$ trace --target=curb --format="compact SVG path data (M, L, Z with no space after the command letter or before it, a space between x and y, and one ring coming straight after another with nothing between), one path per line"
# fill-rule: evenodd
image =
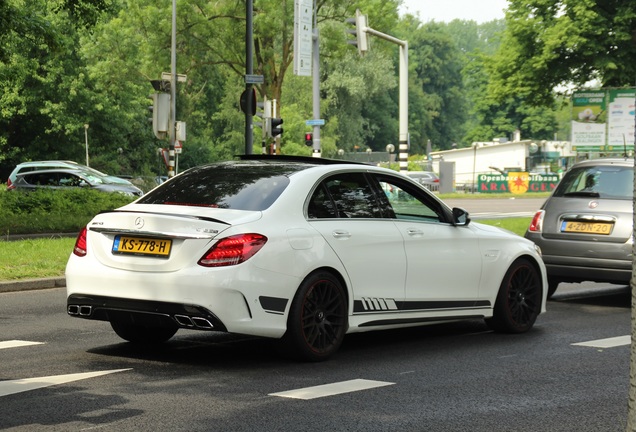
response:
M43 278L25 279L13 281L0 281L0 293L34 290L46 289L64 287L66 286L65 277L58 277L56 278Z

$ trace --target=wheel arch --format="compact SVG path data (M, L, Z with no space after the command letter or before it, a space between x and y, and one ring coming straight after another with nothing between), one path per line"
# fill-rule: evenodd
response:
M351 302L352 294L350 291L350 287L342 273L338 270L332 267L328 266L321 266L323 267L318 267L307 273L298 286L292 297L293 299L299 291L301 285L310 277L315 274L321 271L325 271L330 273L337 278L342 285L344 289L349 310L351 309L352 301Z

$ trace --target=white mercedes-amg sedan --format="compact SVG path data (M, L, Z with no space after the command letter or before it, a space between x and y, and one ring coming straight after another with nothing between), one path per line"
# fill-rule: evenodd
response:
M318 362L336 353L347 333L483 318L497 332L520 333L530 330L546 304L546 272L538 247L528 240L498 228L471 222L467 211L449 207L418 183L396 172L363 164L314 158L253 155L237 160L200 166L179 174L130 204L95 216L79 235L66 267L67 313L76 318L108 321L119 337L134 343L164 343L180 329L226 332L280 339L298 358Z

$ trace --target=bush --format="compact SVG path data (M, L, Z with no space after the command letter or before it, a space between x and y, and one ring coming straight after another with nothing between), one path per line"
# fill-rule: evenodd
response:
M77 232L91 220L99 212L118 208L132 201L133 197L115 193L106 193L90 189L54 190L38 190L28 193L13 191L8 191L0 185L0 235Z

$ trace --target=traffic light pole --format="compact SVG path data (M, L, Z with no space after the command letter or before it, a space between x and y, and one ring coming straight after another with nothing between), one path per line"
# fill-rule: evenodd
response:
M399 136L398 157L400 172L406 172L408 169L408 155L409 145L408 122L408 42L398 39L394 37L375 30L367 26L363 31L399 45Z
M320 67L319 44L319 32L317 22L317 11L316 2L314 2L314 16L313 35L312 39L313 44L312 55L312 73L313 113L313 117L316 121L321 118L320 107ZM320 130L321 126L318 124L313 125L313 148L312 157L321 157L321 147Z
M172 0L172 25L171 48L171 78L170 80L171 94L169 122L169 152L168 177L174 177L175 173L175 135L176 113L176 0Z
M246 0L246 32L245 36L246 54L246 76L249 76L253 74L253 0ZM248 155L253 153L253 120L252 116L255 114L250 111L250 108L253 104L252 98L253 98L252 84L246 81L246 105L247 109L245 111L245 154Z

